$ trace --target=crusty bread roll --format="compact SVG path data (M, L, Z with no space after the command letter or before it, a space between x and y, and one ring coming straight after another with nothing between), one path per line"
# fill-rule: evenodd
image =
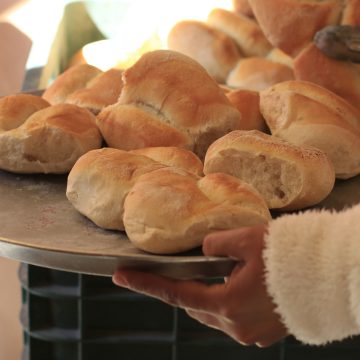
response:
M96 150L90 151L82 156L73 167L69 174L68 179L66 193L67 198L78 211L99 226L106 229L120 230L124 230L123 220L124 202L126 196L139 177L148 172L165 167L147 157L130 153L116 149L106 148Z
M225 33L235 40L240 49L242 54L247 57L252 56L265 56L272 48L272 46L266 38L258 24L254 21L243 15L223 9L217 8L211 11L208 16L207 23L214 28L224 32Z
M123 86L122 77L122 70L116 69L110 69L104 72L91 65L86 64L82 64L71 67L56 78L49 88L44 91L43 98L49 101L51 104L66 103L74 104L87 109L96 115L105 107L115 103L119 97Z
M168 35L167 42L169 49L180 52L192 58L201 64L208 72L212 76L220 83L224 83L229 72L235 65L241 56L235 41L229 36L223 32L212 27L203 22L192 20L184 20L176 24L171 30Z
M257 20L265 35L273 46L281 49L286 53L294 56L309 43L311 42L316 32L324 27L328 25L337 24L340 20L341 14L343 7L343 1L337 0L324 0L320 1L316 0L248 0L251 6Z
M345 5L341 21L342 26L343 25L360 26L360 0L343 0L345 1Z
M346 101L328 90L312 83L299 81L291 81L278 84L260 93L260 109L273 135L299 145L310 145L318 148L325 152L334 165L336 176L344 179L360 174L360 113Z
M344 98L355 107L360 109L360 65L351 62L335 60L328 57L324 54L312 43L301 52L294 60L294 73L297 80L307 81L315 83L331 91Z
M241 116L237 109L232 105L216 82L198 62L183 54L169 50L158 50L144 54L132 67L126 70L123 76L125 84L120 96L119 102L103 109L97 117L97 123L103 135L108 146L128 150L147 147L160 146L176 146L185 148L192 151L202 159L208 147L215 139L240 126Z
M137 247L148 252L160 254L178 253L200 246L205 236L211 232L260 224L269 221L271 217L264 201L255 189L226 174L212 174L203 178L196 177L176 168L165 168L143 175L132 188L125 200L124 222L127 235L132 243Z
M203 164L201 160L192 152L188 150L181 148L168 146L170 147L152 147L139 149L130 151L131 153L145 156L151 159L167 166L176 167L181 168L187 171L195 174L199 176L203 176Z
M88 110L69 104L57 104L59 105L49 106L34 112L19 126L6 131L0 131L0 168L11 172L20 173L65 173L69 171L79 157L91 149L100 148L102 141L102 137L95 123L95 118ZM15 100L13 104L18 103Z
M54 81L44 92L42 96L46 100L52 105L66 102L67 97L75 91L84 88L88 82L98 75L102 73L100 69L88 64L82 64L71 67L58 76Z
M18 127L24 123L30 115L51 105L48 102L39 96L37 96L30 94L17 94L15 95L11 95L0 98L0 134L5 131L7 131Z
M240 130L257 130L265 132L268 132L268 129L264 119L260 111L260 101L259 92L249 90L241 89L226 91L226 95L232 104L238 109L241 114L241 125Z
M246 16L252 18L254 17L254 15L248 0L232 0L232 7L235 12Z
M110 69L98 75L87 83L84 88L76 90L67 97L66 102L86 108L96 115L106 106L116 103L120 95L123 86L122 75L122 71L114 68L115 69Z
M256 130L248 131L237 130L228 134L214 142L209 148L205 158L204 171L206 175L211 173L222 172L232 175L250 184L257 189L264 198L270 208L282 210L296 210L317 204L330 193L334 185L335 176L333 167L330 161L322 151L312 147L300 147L278 138L263 133Z
M256 57L248 57L240 60L234 69L229 74L226 81L226 85L233 87L256 91L261 91L279 82L290 80L294 80L294 74L292 69L286 65L264 58Z

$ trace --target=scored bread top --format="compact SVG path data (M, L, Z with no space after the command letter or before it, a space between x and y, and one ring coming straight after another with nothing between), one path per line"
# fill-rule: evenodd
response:
M98 125L106 141L111 140L110 146L128 150L144 147L155 146L178 146L187 148L202 158L211 142L232 130L240 127L241 114L230 102L216 82L199 63L187 56L174 51L166 50L158 50L144 54L132 67L126 70L123 76L124 86L120 96L119 102L102 110L97 118ZM165 133L157 131L158 128L163 129Z
M243 226L250 226L265 223L272 219L265 203L259 194L248 185L244 186L242 182L226 174L212 174L203 178L197 178L179 169L173 168L166 168L147 173L139 179L129 193L125 200L124 222L127 235L136 247L152 253L167 254L182 252L200 246L205 236L211 232L236 228Z

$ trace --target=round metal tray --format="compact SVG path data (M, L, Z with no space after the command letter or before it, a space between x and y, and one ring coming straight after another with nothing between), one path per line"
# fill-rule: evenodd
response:
M54 175L15 175L0 170L0 255L26 263L67 271L98 275L111 276L118 267L126 267L150 271L170 277L182 279L212 277L221 277L229 275L236 262L232 259L221 257L206 257L202 255L199 249L188 253L164 256L148 254L134 247L123 232L109 231L101 229L77 212L68 201L65 195L66 183L66 176ZM316 207L321 207L337 209L360 202L360 176L344 181L338 181L334 189L327 199Z
M15 175L0 170L0 256L9 258L30 264L62 270L87 274L111 276L118 267L126 267L150 271L170 277L184 279L190 278L219 277L228 275L235 264L234 260L222 257L204 257L199 249L187 253L176 255L152 255L135 248L128 239L124 232L102 230L75 210L65 196L66 182L66 176L58 175Z

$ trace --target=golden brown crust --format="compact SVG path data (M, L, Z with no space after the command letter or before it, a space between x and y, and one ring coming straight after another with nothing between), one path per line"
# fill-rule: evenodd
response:
M342 26L343 25L360 26L360 0L345 0L345 6L341 21Z
M266 38L258 24L254 21L243 15L223 9L213 9L208 16L207 23L211 26L225 33L235 40L240 49L241 53L245 56L265 56L272 48L272 46Z
M96 115L106 106L116 103L120 95L123 86L122 75L122 71L118 69L110 69L96 76L89 81L84 88L76 90L67 97L66 102L86 108Z
M220 83L224 82L228 73L235 65L241 55L234 40L223 32L213 28L205 23L199 21L189 20L178 22L172 29L168 36L168 49L180 52L192 58L198 62Z
M355 107L360 109L360 65L349 62L342 61L331 59L325 55L313 44L311 44L302 51L294 60L294 68L295 78L298 80L313 82L323 87L328 89L346 100Z
M277 136L299 145L310 145L318 148L325 152L334 165L336 176L340 178L346 178L354 176L360 173L360 113L346 101L330 91L313 83L298 81L292 81L278 84L260 93L260 109L273 135Z
M293 69L293 63L294 59L290 56L285 53L281 50L277 48L273 48L268 54L266 57L268 59L281 64L286 65L291 68Z
M16 128L0 133L0 168L9 171L19 173L65 173L69 171L79 157L90 150L101 146L102 138L100 133L95 124L95 118L90 112L74 105L66 104L60 104L44 108L32 114L23 124Z
M203 176L203 164L199 158L192 152L182 148L170 146L168 147L151 147L134 150L130 151L132 153L142 155L167 166L178 167L185 170L195 174L199 176Z
M254 18L254 15L248 0L232 0L232 4L233 10L237 13L244 15L251 18Z
M175 146L187 148L191 148L191 140L186 134L179 131L166 123L161 121L155 113L147 111L139 107L131 105L123 105L117 104L105 108L97 117L97 124L108 146L125 150L130 150L156 146Z
M293 210L315 205L326 197L333 188L335 177L334 170L330 161L322 151L312 147L297 146L278 138L255 130L249 131L236 130L219 139L211 145L206 155L204 166L204 173L224 172L239 178L255 187L264 198L270 208L285 210Z
M231 104L217 83L198 62L183 54L168 50L159 50L145 54L130 68L125 71L123 77L125 84L117 104L104 109L98 116L98 123L104 137L108 144L127 150L143 147L158 146L179 146L194 151L201 159L212 141L239 126L240 120L240 113ZM115 124L119 124L118 132ZM126 140L130 135L132 139ZM116 138L112 135L117 133Z
M54 81L44 92L42 96L46 100L52 105L66 102L67 97L75 91L82 88L86 87L87 83L102 72L102 71L95 67L91 65L87 64L81 64L72 67L68 69L57 77Z
M166 168L147 173L138 180L125 200L124 224L128 237L136 247L152 253L167 254L182 252L200 246L205 236L210 232L254 225L267 222L271 218L266 205L257 192L249 186L243 186L242 182L225 174L218 175L214 174L200 179L176 168Z
M51 106L48 102L39 96L28 94L18 94L6 96L0 99L0 132L10 130L18 127L25 122L28 117L34 113L46 107Z
M72 169L68 177L66 196L75 208L82 214L87 217L100 227L108 229L120 230L124 230L123 217L124 208L123 207L125 198L133 185L145 173L164 167L164 166L144 156L129 153L121 150L108 148L99 149L91 151L80 157Z
M294 79L294 73L292 69L286 65L264 58L256 57L250 57L240 60L236 66L229 74L226 81L227 85L233 87L256 91L260 91L280 82Z
M328 25L337 24L340 20L341 13L343 8L343 1L335 0L326 0L322 1L308 0L302 0L298 1L294 0L248 0L251 6L257 20L265 35L273 46L279 48L289 55L295 55L311 42L316 32L324 27Z
M260 101L259 92L249 90L241 89L236 90L232 90L226 93L226 95L232 104L238 109L241 114L241 124L238 130L257 130L261 131L266 132L268 131L267 126L263 117L260 111Z

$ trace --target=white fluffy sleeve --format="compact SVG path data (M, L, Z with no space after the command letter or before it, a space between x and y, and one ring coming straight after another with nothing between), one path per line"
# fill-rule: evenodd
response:
M298 214L285 215L275 220L270 223L264 253L266 275L265 279L268 291L277 307L277 311L291 334L301 341L310 344L322 344L336 340L340 340L352 335L360 334L360 204L354 207L338 213L326 211L309 211Z

